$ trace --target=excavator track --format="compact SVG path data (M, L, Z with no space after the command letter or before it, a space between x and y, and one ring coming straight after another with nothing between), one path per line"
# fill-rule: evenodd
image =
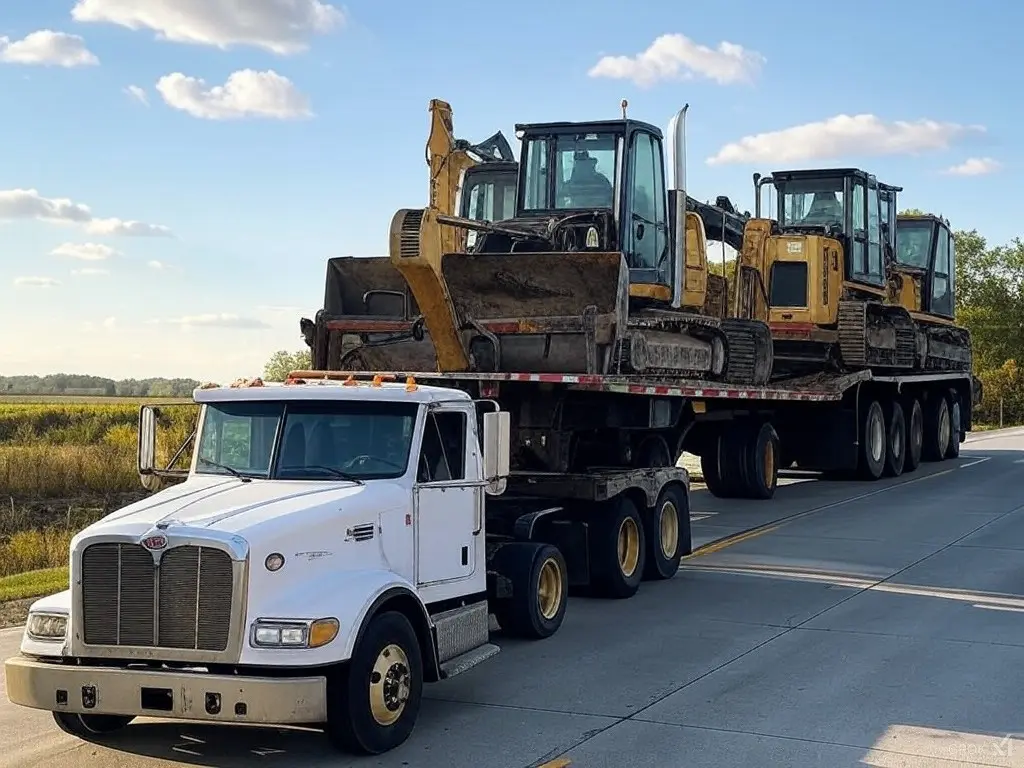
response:
M628 336L619 343L616 356L618 371L671 376L679 376L728 384L759 386L768 382L773 365L773 346L769 327L761 321L741 319L723 319L668 310L647 310L642 316L631 318L628 329L635 334L646 331L687 335L707 343L720 346L724 357L723 371L717 375L709 370L663 367L647 364L642 371L634 370L631 362L634 358L633 342Z
M847 300L839 302L838 321L839 348L843 365L849 369L879 368L912 370L916 368L917 354L916 330L912 319L902 308L885 306L874 302L855 300Z
M918 320L917 324L924 348L924 370L937 372L956 371L970 371L972 367L972 353L970 332L965 328L940 324L932 324Z

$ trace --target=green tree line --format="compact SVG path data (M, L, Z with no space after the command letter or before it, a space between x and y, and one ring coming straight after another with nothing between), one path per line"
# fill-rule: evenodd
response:
M200 382L185 378L157 378L116 380L97 376L59 373L42 376L0 376L0 395L99 396L122 397L189 397Z

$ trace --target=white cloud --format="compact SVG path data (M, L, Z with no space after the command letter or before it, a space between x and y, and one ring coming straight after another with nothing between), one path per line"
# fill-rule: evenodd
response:
M136 237L173 237L171 230L163 225L150 224L133 220L127 221L116 218L109 218L105 219L95 219L89 222L85 227L90 234Z
M726 145L706 161L710 165L741 163L786 163L830 159L852 155L867 156L913 154L923 151L947 149L954 141L970 133L985 131L983 126L946 123L928 119L886 122L871 114L833 116L823 121L809 123L782 130L747 136Z
M154 236L173 237L170 229L166 226L148 224L136 221L125 221L117 218L99 219L94 217L89 206L64 198L48 198L43 196L35 189L0 190L0 220L33 219L56 223L81 224L90 234L132 236Z
M987 158L970 158L959 164L946 169L944 173L949 175L964 176L974 176L985 175L993 173L1001 168L1001 164L994 159L985 157Z
M111 316L106 318L102 322L102 326L108 329L112 329L116 327L116 317Z
M18 286L27 286L48 288L60 285L59 281L53 278L36 276L26 276L22 277L16 277L13 282Z
M307 50L310 36L329 32L343 24L345 18L341 10L320 0L78 0L72 11L72 17L78 22L101 22L112 23L132 30L149 29L156 32L158 38L176 42L207 45L224 49L238 45L254 46L280 54L289 54Z
M86 261L103 261L119 254L116 250L104 244L92 243L74 243L68 242L60 245L51 251L51 255L71 258Z
M298 119L312 116L308 100L289 79L271 70L262 72L246 69L232 73L224 85L208 87L203 79L190 77L178 72L161 77L155 87L168 105L198 118L214 120L226 120L253 117L280 119Z
M79 276L90 276L105 275L109 273L108 269L87 267L86 268L74 269L70 272L74 275Z
M127 86L123 90L123 92L140 103L147 106L149 105L148 95L145 89L137 85L132 84Z
M161 270L165 269L165 265L161 261L155 260L150 260L147 265L152 269L157 270Z
M45 29L30 33L24 39L13 41L7 37L0 36L0 61L19 64L58 66L69 68L82 66L99 65L99 59L86 48L83 38L75 35Z
M235 314L225 313L210 313L163 320L156 320L152 323L164 323L188 327L222 328L231 329L266 329L272 327L262 320L255 318L242 317Z
M630 80L640 87L648 87L660 81L675 80L686 80L702 77L723 85L751 81L756 77L765 61L761 54L730 42L721 42L715 49L699 44L682 34L666 34L660 36L644 51L634 56L604 56L587 73L592 77Z

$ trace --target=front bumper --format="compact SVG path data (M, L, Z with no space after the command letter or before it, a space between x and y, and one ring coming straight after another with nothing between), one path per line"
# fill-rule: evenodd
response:
M326 722L326 678L322 676L285 678L212 675L208 673L80 666L35 660L23 655L6 660L5 667L7 696L13 704L39 709L84 714L110 714L225 722L243 722L267 724L310 724Z

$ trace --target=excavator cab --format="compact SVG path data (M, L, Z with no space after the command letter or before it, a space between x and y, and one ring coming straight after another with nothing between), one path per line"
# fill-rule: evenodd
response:
M653 125L630 119L604 121L521 124L515 127L522 146L515 220L524 222L555 223L547 243L530 244L536 249L622 253L628 268L630 297L670 304L677 290L677 276L671 248L662 131Z
M518 167L518 162L510 161L494 161L468 168L464 173L459 189L456 207L460 217L469 220L491 222L512 218L515 214ZM471 250L476 243L478 232L471 230L466 232L466 247Z
M955 242L948 220L930 214L920 215L905 214L898 216L896 230L895 270L894 289L896 302L912 313L922 313L952 320L955 312Z

